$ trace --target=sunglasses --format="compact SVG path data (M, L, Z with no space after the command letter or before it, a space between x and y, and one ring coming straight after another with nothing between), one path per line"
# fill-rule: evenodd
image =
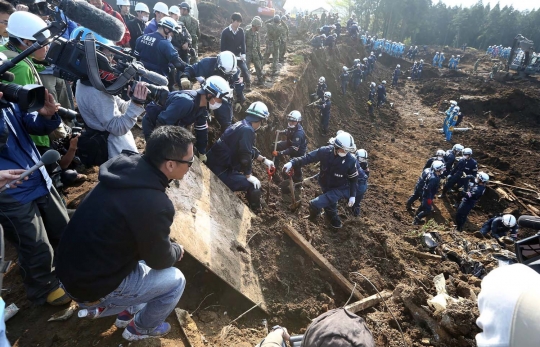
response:
M194 162L194 155L191 160L187 161L183 160L172 159L168 159L166 158L165 160L178 162L179 163L183 163L188 165L188 167L191 167Z

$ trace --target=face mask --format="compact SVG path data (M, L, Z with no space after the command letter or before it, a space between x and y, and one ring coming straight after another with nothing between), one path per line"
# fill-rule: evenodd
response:
M297 126L294 124L288 123L288 128L294 128Z
M338 152L337 154L341 157L344 157L348 154L345 152Z
M172 36L168 36L167 39L170 43L172 40Z
M479 182L478 178L475 178L475 183L479 183Z
M213 103L209 103L209 109L211 110L215 110L219 108L220 106L221 108L222 103L220 102L215 102L212 104Z
M143 22L147 22L149 20L149 16L143 16L142 19Z

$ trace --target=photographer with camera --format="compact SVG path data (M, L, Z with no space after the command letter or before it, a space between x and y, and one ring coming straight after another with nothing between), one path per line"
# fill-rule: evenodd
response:
M222 107L222 102L227 100L231 96L232 92L227 81L218 76L211 76L204 82L199 90L179 91L169 93L166 100L157 103L153 102L146 107L146 114L143 119L143 132L146 139L150 137L155 128L165 125L176 125L187 128L193 124L196 134L196 139L195 146L201 161L206 162L206 149L208 142L208 110L216 110Z
M69 298L60 287L54 271L54 250L68 221L67 211L43 166L15 189L8 189L0 194L0 224L4 226L6 239L10 241L17 250L21 272L28 299L35 304L42 304L46 302L53 305L60 305L70 302ZM40 135L48 135L60 125L61 120L53 97L45 90L45 104L37 113L28 113L21 110L17 104L11 103L1 110L0 129L0 170L7 170L15 168L26 169L40 163L40 155L29 134ZM4 94L0 93L0 99Z
M115 157L124 150L138 152L131 130L139 116L144 112L143 103L147 96L148 92L144 82L137 83L133 90L132 101L124 101L119 96L95 89L87 78L77 81L76 98L80 113L86 125L86 130L79 140L79 155L83 164L89 166L102 164L109 159ZM112 65L114 54L106 48L113 43L94 33L100 52L106 56ZM101 79L104 86L111 86L118 76L113 72L99 70ZM77 29L83 32L83 37L92 32L86 28L80 27Z

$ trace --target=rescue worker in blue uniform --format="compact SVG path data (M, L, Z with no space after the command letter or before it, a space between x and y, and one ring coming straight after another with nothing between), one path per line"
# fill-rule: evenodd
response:
M216 110L222 106L222 101L226 101L232 93L229 86L228 82L221 77L217 76L213 76L206 79L199 90L169 92L167 99L157 103L153 102L147 105L145 115L142 122L144 136L147 140L154 129L159 126L164 125L178 125L186 128L193 124L195 125L196 141L195 146L199 154L199 159L204 162L206 161L206 149L208 142L208 110Z
M319 30L321 34L325 34L327 36L331 35L333 30L335 29L335 26L333 25L324 25L324 26L319 29Z
M445 139L449 142L451 140L455 125L456 127L459 121L460 123L460 117L461 113L460 111L460 107L456 105L452 108L451 112L447 112L447 114L444 121L443 127L443 131L445 135Z
M375 82L371 82L370 87L367 104L368 106L368 111L369 115L373 116L374 112L374 107L376 103L375 99L376 91L376 86Z
M433 58L432 62L432 66L437 67L439 60L439 52L436 52L435 56Z
M352 72L352 76L353 90L355 91L359 90L359 87L362 81L363 73L363 72L361 69L361 65L362 64L358 63L354 66L354 68Z
M416 211L414 219L413 224L416 225L420 224L422 218L426 217L432 212L433 204L433 200L435 199L437 192L439 188L441 176L445 169L444 163L438 160L433 162L431 170L427 175L424 182L425 182L424 186L422 190L422 202L420 206Z
M446 168L445 174L444 177L448 176L450 172L453 168L455 162L456 156L460 155L461 157L461 154L464 148L461 144L455 144L452 148L452 149L446 151L444 156L444 160Z
M234 106L234 111L240 112L242 105L245 101L245 97L243 92L244 88L244 84L240 77L240 69L237 68L237 58L231 51L223 51L215 57L207 57L192 65L188 65L180 77L180 84L182 89L186 90L191 90L191 81L195 81L200 77L206 78L217 75L225 79L236 94L236 102ZM232 97L225 103L220 108L214 111L215 116L220 125L222 133L231 124L233 116Z
M320 169L318 181L322 190L323 194L310 201L309 206L310 219L315 221L319 216L323 208L327 217L330 221L332 227L337 228L341 228L342 224L337 211L337 204L340 199L348 199L348 207L354 206L357 189L358 172L356 166L356 160L353 153L356 149L352 136L348 133L339 130L336 136L330 140L330 145L322 147L308 153L302 157L294 158L283 166L283 170L287 173L293 168L295 170L303 166L313 163L320 162Z
M472 149L466 148L462 150L463 155L460 160L456 163L449 176L446 183L443 188L442 193L440 197L443 196L457 184L458 185L458 189L462 187L467 187L471 177L475 177L478 171L478 166L476 160L472 158Z
M313 101L318 100L322 100L324 96L324 94L327 90L327 85L325 82L325 77L323 77L321 76L318 81L316 93L311 94L311 100Z
M489 181L489 177L486 173L482 172L478 172L475 179L473 186L467 186L462 192L463 197L459 206L456 213L456 231L462 232L465 224L467 220L468 215L477 202L485 192L487 182Z
M153 71L167 77L170 71L169 64L173 65L178 71L184 71L186 64L179 56L178 52L173 46L169 39L172 39L174 32L177 32L176 23L171 17L164 17L159 23L157 32L140 36L136 42L134 54L143 64L146 69Z
M377 107L379 107L383 105L386 101L386 88L385 90L386 80L385 82L384 79L378 87L377 92L377 99L378 97L377 103Z
M335 47L337 39L337 34L333 33L335 34L328 35L325 40L324 42L324 46L328 48L331 51Z
M342 73L339 77L339 80L341 85L342 95L345 95L347 90L347 86L349 82L350 76L348 68L345 66L344 65L342 69Z
M286 140L277 142L276 150L271 154L275 157L274 161L275 167L279 167L281 160L285 154L291 158L301 157L301 156L305 155L307 148L307 139L303 128L300 123L302 119L300 111L292 110L287 117L288 124L288 128L278 132L286 134ZM292 178L295 183L303 181L302 172L301 168L298 168L294 173Z
M396 87L398 85L398 81L401 74L400 67L400 65L398 64L392 75L392 87Z
M269 116L268 109L264 103L258 101L251 104L246 111L246 117L241 121L237 122L226 129L219 139L213 146L208 153L207 167L228 187L233 191L245 191L247 200L251 209L256 212L261 208L261 183L256 177L252 175L252 163L253 159L263 162L270 169L274 169L274 163L270 160L260 155L259 151L254 146L256 137L255 133L261 126L263 121L267 120Z
M407 201L406 205L406 209L408 210L412 210L414 202L421 199L426 180L428 176L431 172L431 167L427 168L424 168L422 172L422 173L418 179L414 189L413 193L409 198Z
M330 97L331 99L331 92L327 91L326 91L323 96L323 97L319 102L314 105L315 107L319 108L320 112L320 123L321 127L322 135L327 135L328 131L329 122L330 116L331 102Z
M358 39L360 32L358 25L356 22L353 22L349 28L348 29L349 36L354 40Z
M310 43L312 47L317 48L323 48L326 39L326 35L325 34L321 34L321 35L316 36L312 39Z
M357 217L360 216L360 205L367 190L368 186L368 180L370 172L368 164L368 152L364 149L359 149L355 154L357 162L358 179L357 186L357 191L354 204L352 207L353 216Z
M444 157L445 153L444 150L440 149L436 151L436 155L435 156L428 159L425 164L424 169L431 168L433 162L437 160L442 161L446 164L445 160L444 162Z
M498 239L505 236L509 233L510 238L516 241L518 234L518 226L516 223L516 218L511 214L504 214L506 215L492 217L492 218L485 222L479 231L475 233L476 236L483 237L487 237L490 232L493 238Z

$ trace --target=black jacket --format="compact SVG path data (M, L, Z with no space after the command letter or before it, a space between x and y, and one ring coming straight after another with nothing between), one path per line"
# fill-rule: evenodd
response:
M140 260L144 260L148 266L154 269L164 269L172 266L180 255L181 250L179 245L170 241L169 234L175 211L172 203L165 192L168 182L166 176L159 170L148 163L141 155L123 153L100 166L99 183L87 196L79 206L64 232L56 253L56 267L57 275L69 294L80 301L94 301L102 298L117 288L125 277L137 267Z
M126 21L126 24L131 36L130 41L129 43L132 50L136 49L135 48L136 42L139 37L143 35L146 24L141 20L136 17L129 21Z

